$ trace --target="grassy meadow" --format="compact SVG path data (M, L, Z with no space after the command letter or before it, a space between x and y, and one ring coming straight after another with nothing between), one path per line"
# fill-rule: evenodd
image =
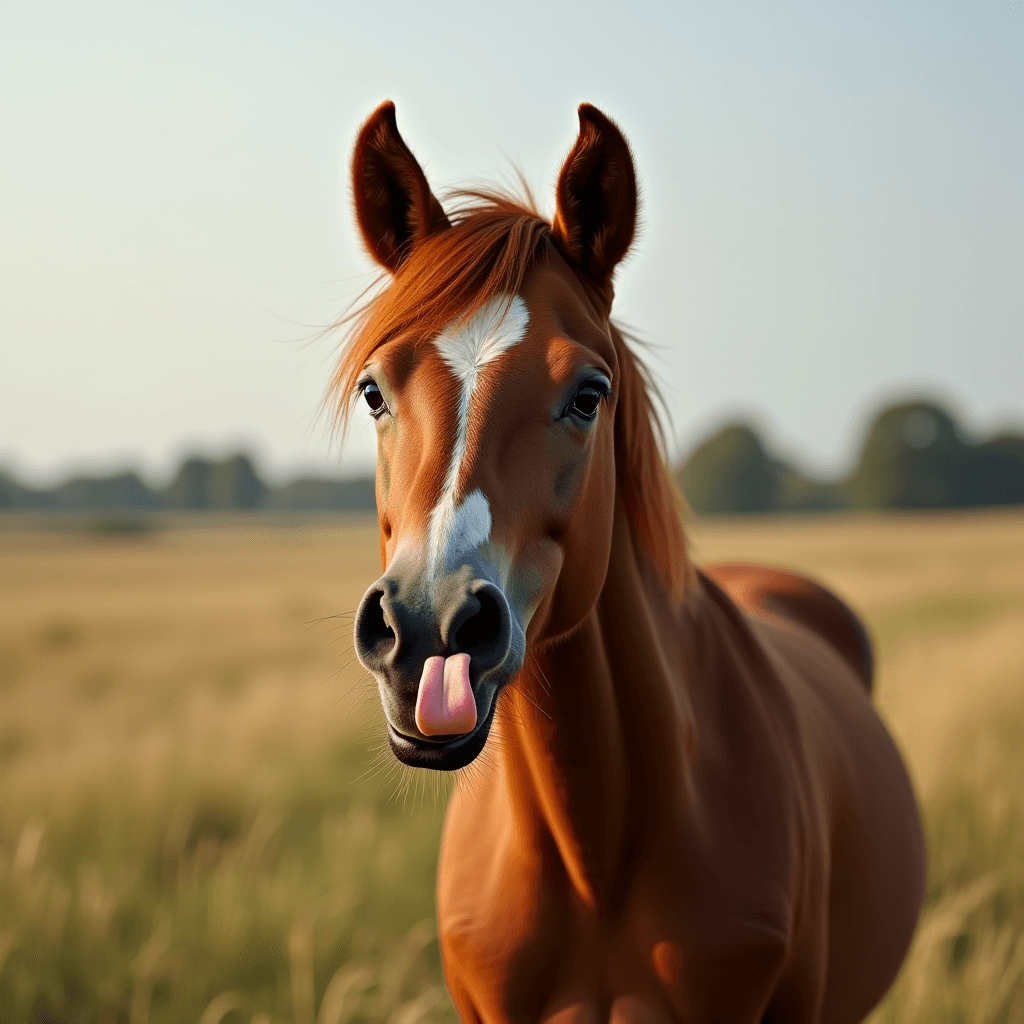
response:
M0 1022L165 1024L337 1024L366 1021L414 1024L456 1020L441 981L433 913L434 867L446 789L433 777L401 772L383 755L378 700L351 656L351 614L379 567L375 523L357 519L201 517L160 522L158 530L118 521L0 518ZM1024 516L1017 512L955 515L696 521L690 529L697 560L749 558L808 570L831 584L867 616L878 646L877 703L907 757L926 810L930 856L929 902L907 967L873 1022L1024 1023Z

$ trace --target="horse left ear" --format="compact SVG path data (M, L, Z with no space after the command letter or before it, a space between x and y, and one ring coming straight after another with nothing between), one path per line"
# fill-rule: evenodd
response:
M373 258L391 273L396 273L416 245L429 235L451 226L443 209L431 190L421 167L398 131L394 103L386 100L374 112L362 127L357 140L352 161L352 189L356 215L367 249Z
M615 267L625 255L634 237L637 217L638 193L632 156L627 142L615 124L591 104L581 104L578 110L580 129L577 139L560 172L556 190L556 212L553 224L553 240L573 268L586 275L610 298L611 280Z

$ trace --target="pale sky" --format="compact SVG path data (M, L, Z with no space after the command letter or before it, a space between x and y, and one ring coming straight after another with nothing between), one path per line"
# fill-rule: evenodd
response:
M876 406L903 395L947 395L972 428L1024 427L1024 3L706 4L669 3L361 4L306 2L4 2L0 6L0 465L42 484L76 469L136 468L160 483L182 455L250 449L275 480L303 471L352 473L372 466L373 434L361 421L341 450L318 412L338 342L317 336L374 276L357 238L348 198L348 159L359 124L384 97L396 100L400 127L437 190L482 180L510 183L512 162L521 167L549 212L557 169L575 137L577 103L592 101L618 122L633 146L645 201L641 239L618 277L617 316L656 345L653 366L669 400L679 451L734 414L753 416L783 451L814 471L840 472Z

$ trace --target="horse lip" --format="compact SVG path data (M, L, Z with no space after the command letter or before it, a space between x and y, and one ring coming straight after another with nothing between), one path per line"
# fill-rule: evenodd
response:
M486 743L496 710L498 694L496 690L486 715L482 717L470 733L448 739L432 740L411 736L396 729L386 716L388 737L393 752L398 759L409 766L446 771L461 768L475 760Z
M427 749L434 747L443 747L455 740L467 735L472 735L472 731L461 736L442 736L437 738L414 735L404 732L387 719L388 730L401 742L405 742Z
M385 718L389 735L401 744L407 744L425 751L450 749L473 737L481 730L490 726L497 701L495 696L487 715L480 719L471 731L460 735L442 736L435 738L409 734L401 730L392 723L389 717L385 713Z

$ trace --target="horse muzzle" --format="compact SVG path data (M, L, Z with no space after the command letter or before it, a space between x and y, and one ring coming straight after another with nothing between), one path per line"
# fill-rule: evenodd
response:
M360 662L376 677L388 725L389 741L396 758L411 766L451 770L467 765L480 753L487 740L501 686L515 675L522 663L513 650L513 617L502 589L489 580L477 577L469 565L439 580L426 579L421 575L391 570L369 588L358 609L354 629L355 650Z

